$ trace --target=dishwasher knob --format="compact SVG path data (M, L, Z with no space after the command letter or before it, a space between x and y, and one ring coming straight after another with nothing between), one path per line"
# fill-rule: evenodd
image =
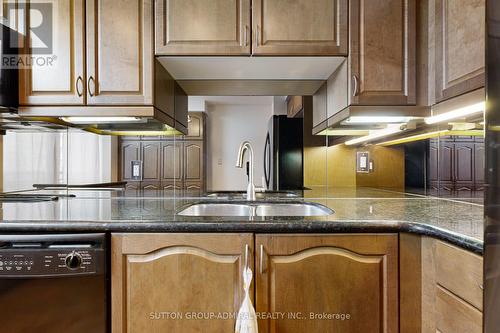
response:
M78 253L74 251L73 252L67 255L65 259L65 261L66 267L72 270L75 270L81 267L82 263L82 256Z

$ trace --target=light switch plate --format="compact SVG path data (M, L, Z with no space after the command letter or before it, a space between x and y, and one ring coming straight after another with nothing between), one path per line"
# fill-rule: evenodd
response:
M369 172L370 164L369 152L357 152L356 155L356 172L361 173L367 173Z
M130 177L134 180L142 180L142 164L143 162L139 160L132 160L131 163L132 177Z

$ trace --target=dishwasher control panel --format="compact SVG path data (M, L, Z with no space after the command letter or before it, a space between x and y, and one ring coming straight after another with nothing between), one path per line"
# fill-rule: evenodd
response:
M69 249L56 249L30 250L26 249L20 250L12 249L0 251L0 276L38 275L42 276L59 275L75 275L96 273L97 262L101 260L100 251L93 249L67 248Z

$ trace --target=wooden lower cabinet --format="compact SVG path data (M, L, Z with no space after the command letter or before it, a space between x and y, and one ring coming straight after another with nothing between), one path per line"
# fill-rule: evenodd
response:
M319 332L363 333L398 332L398 236L390 234L298 235L206 234L174 234L112 234L111 246L112 332L215 332L234 332L235 317L243 299L242 270L246 259L254 274L251 295L259 320L259 333L284 332L288 333ZM214 314L234 314L230 319L202 318ZM193 318L193 314L202 317Z
M342 235L256 235L256 242L256 308L257 312L273 314L275 319L263 318L259 321L259 333L284 332L288 333L319 332L365 333L376 332L398 332L398 236L387 234L355 234Z
M401 285L403 291L405 283L413 278L420 281L421 295L415 287L414 293L405 298L402 292L400 301L401 313L407 315L401 318L402 322L408 320L417 324L414 318L421 318L420 322L410 329L402 329L400 333L481 333L483 317L483 258L479 255L475 254L442 241L427 237L413 236L411 242L414 255L402 256L400 263L400 272L406 272L413 271L412 275L407 274L401 275ZM400 247L405 248L410 243L409 239L400 238ZM417 263L413 259L416 253L421 254L421 261ZM421 297L416 307L412 306L412 301Z
M113 234L111 242L112 250L111 258L112 272L112 332L142 333L147 332L202 332L207 333L234 332L235 318L224 319L204 318L208 314L231 314L237 312L243 299L243 289L242 272L246 255L249 266L253 267L253 251L254 239L252 234Z

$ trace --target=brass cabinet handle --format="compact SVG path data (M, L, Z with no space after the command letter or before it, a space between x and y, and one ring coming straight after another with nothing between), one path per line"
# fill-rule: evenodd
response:
M88 90L90 97L94 97L95 93L96 92L92 92L91 85L91 81L93 84L95 89L95 78L94 80L93 76L90 76L88 80Z
M80 76L79 75L76 81L76 90L78 97L82 97L83 93L80 89L80 84L82 87L82 91L83 89L83 78Z
M358 79L356 75L353 75L353 82L354 86L352 96L354 97L358 95L359 84Z
M264 270L263 258L264 254L264 247L262 243L260 246L260 252L259 269L261 274L263 274Z
M245 47L248 46L248 25L245 25L244 30L244 45Z

